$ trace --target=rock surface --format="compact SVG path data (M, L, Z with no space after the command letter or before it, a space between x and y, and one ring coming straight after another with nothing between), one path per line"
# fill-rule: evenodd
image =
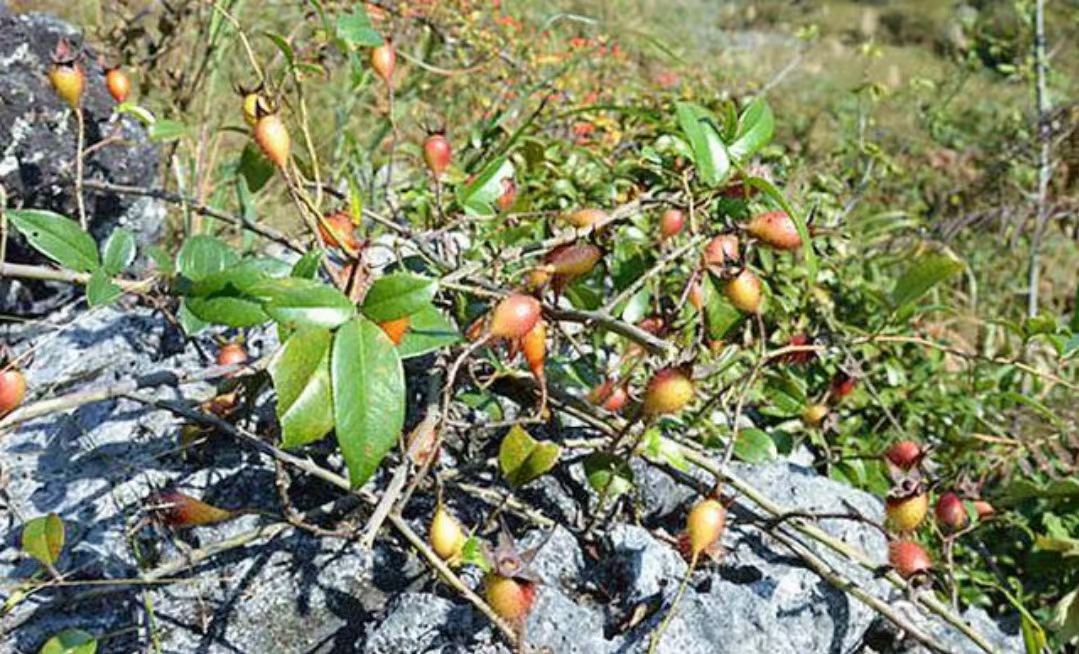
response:
M122 633L102 643L102 652L132 652L149 642L150 628L167 652L511 652L478 612L430 575L414 554L392 539L381 539L371 553L353 541L317 536L291 527L188 568L184 552L242 535L274 521L259 514L174 534L148 527L132 531L144 514L143 502L151 490L169 485L223 508L248 508L279 515L271 463L223 436L183 457L177 447L178 420L129 400L112 400L32 421L0 441L10 512L3 535L0 575L7 583L31 577L40 566L18 551L22 521L54 510L67 523L67 544L57 566L76 580L130 578L152 565L174 564L168 577L187 581L154 587L70 588L39 591L20 603L0 622L17 651L36 651L49 636L71 626L97 634ZM721 561L699 565L657 651L681 654L712 652L856 652L866 636L881 631L874 613L826 583L751 524L751 516L734 505ZM550 534L534 530L520 536L522 548L541 546L532 565L544 580L526 628L530 644L555 652L644 652L688 567L674 548L640 526L620 525L611 529L597 558L586 554L570 531L560 527ZM180 342L161 317L145 309L116 307L81 314L56 314L51 320L68 326L42 342L27 373L32 388L69 392L159 370L192 370L203 365L194 347ZM813 510L839 510L848 504L873 518L883 510L877 499L788 463L738 467L739 474L780 502ZM641 500L665 497L667 513L653 512L646 523L674 534L690 494L661 472L641 471ZM868 551L884 551L881 535L856 521L826 521L823 528ZM337 498L334 489L296 477L291 496L300 511ZM888 598L893 591L886 584L824 552L818 552L875 594ZM971 617L1004 652L1019 647L1016 637L1003 634L984 614ZM929 627L957 651L973 651L954 631L930 621ZM275 346L273 335L252 334L249 343L255 357ZM413 527L422 532L431 506L417 496ZM183 387L185 396L200 398L212 394L210 383ZM461 519L473 525L483 513L462 508ZM174 399L178 391L167 387L146 393ZM470 572L464 577L479 591L482 576Z
M0 78L3 82L0 110L0 182L7 193L7 207L43 209L77 218L74 191L77 125L74 113L56 96L46 77L51 60L51 53L60 37L76 38L76 29L45 14L0 15ZM87 77L84 105L87 149L106 140L110 141L85 156L84 178L124 185L149 186L155 180L159 154L135 119L115 114L116 104L105 88L102 70L93 55L84 61ZM164 223L165 209L159 201L86 189L84 196L92 233L100 243L118 225L133 230L141 243L152 243L160 237ZM56 307L69 296L69 287L36 283L27 285L0 281L0 311L39 315ZM16 236L9 241L6 260L16 263L40 263L41 257Z

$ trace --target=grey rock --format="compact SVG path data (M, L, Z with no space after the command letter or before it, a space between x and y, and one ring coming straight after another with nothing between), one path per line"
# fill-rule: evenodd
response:
M74 170L77 136L76 122L72 111L56 96L46 77L54 47L60 37L75 38L76 29L46 14L0 15L0 79L4 80L0 110L0 183L5 189L9 208L45 209L75 218ZM115 102L108 94L95 56L84 60L87 77L84 105L87 148L115 136L115 142L96 149L85 158L84 178L125 185L148 186L154 180L158 166L158 151L147 139L144 129L132 118L115 115ZM99 243L120 225L134 232L140 244L153 243L161 236L166 213L160 201L86 189L84 193L87 214L91 219L91 231ZM70 285L16 283L0 280L0 305L5 311L41 315L59 306L71 293ZM16 263L38 263L44 260L18 236L8 242L7 260Z
M625 600L630 604L644 601L665 590L672 595L679 581L684 576L687 565L678 552L654 539L644 528L628 525L617 525L611 531L609 536L610 546L618 568L611 573L619 578L627 589Z
M486 626L482 617L477 617L468 606L463 606L428 593L406 593L397 597L389 608L387 616L378 623L372 623L373 628L364 645L363 651L373 654L432 651L449 646L468 647L473 634Z

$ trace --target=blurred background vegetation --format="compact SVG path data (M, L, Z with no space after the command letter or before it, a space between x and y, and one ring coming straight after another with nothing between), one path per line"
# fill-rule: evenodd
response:
M396 90L396 124L385 118L387 98L367 68L324 46L322 14L346 10L350 2L278 0L218 0L249 36L275 87L286 87L279 49L263 33L288 36L305 79L302 102L310 116L312 146L328 180L364 179L370 204L386 203L376 182L389 155L387 135L399 129L396 157L416 164L397 173L423 181L418 145L425 130L445 128L459 153L451 184L473 175L504 136L534 165L522 182L518 209L551 210L592 202L611 206L636 192L618 172L621 154L647 141L656 112L668 111L673 98L711 105L763 93L776 113L778 135L759 163L764 174L784 180L788 195L803 207L817 206L823 227L841 230L816 294L789 310L792 320L775 338L790 338L803 314L838 331L881 328L871 298L886 293L899 265L926 243L962 259L966 271L952 287L934 291L934 310L910 316L916 336L947 344L953 351L898 344L887 353L852 351L844 369L864 380L823 443L808 438L822 472L880 493L887 487L883 472L869 460L901 433L934 445L939 476L966 497L992 500L1000 512L955 552L961 599L1005 614L1018 610L1051 632L1058 646L1075 634L1079 602L1070 602L1079 579L1073 557L1079 552L1079 463L1074 360L1079 344L1076 312L1079 155L1079 110L1074 105L1079 2L1047 2L1048 112L1039 118L1035 90L1033 0L823 2L670 0L547 2L416 1L367 4L378 28L391 33L404 69ZM8 0L12 10L50 11L84 28L89 43L133 72L142 105L191 127L180 158L164 169L162 183L213 204L246 210L273 224L300 229L282 187L272 185L250 198L231 183L246 139L235 88L258 80L238 40L208 2L189 0ZM1039 123L1052 152L1036 314L1029 315L1028 272L1038 205ZM1009 361L1021 361L1063 381L1033 384ZM823 370L808 384L826 384L835 370ZM283 100L295 112L302 97L291 91Z

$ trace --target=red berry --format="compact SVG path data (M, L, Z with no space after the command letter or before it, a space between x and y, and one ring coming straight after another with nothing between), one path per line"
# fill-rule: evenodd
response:
M594 387L588 396L589 401L594 404L601 406L604 410L614 413L618 412L624 407L628 400L628 395L624 387L620 385L616 385L614 381L608 380Z
M106 84L110 93L117 103L122 103L126 101L130 94L131 86L130 80L124 71L119 68L112 68L106 71Z
M516 340L526 335L536 324L540 320L541 310L540 303L533 297L521 294L513 294L501 301L495 308L491 316L489 332L496 337Z
M932 567L931 559L924 549L917 543L907 540L900 540L889 543L889 562L902 578L909 579L916 575L927 573Z
M857 379L839 371L831 381L830 389L830 393L833 398L837 400L849 395L854 389L857 383Z
M654 416L664 414L672 414L679 411L693 399L695 392L694 384L688 375L682 370L678 368L666 368L657 372L649 381L645 389L642 407L643 413L648 416Z
M784 211L772 211L758 215L751 220L746 227L747 232L765 244L779 250L794 250L801 247L802 241L793 220Z
M25 396L26 389L25 376L18 370L12 368L0 372L0 416L5 415L19 406L22 402Z
M895 443L889 448L885 454L886 459L894 465L903 470L908 470L918 465L921 461L924 455L921 447L912 441L908 440L903 440Z
M424 160L428 168L436 178L441 177L450 165L452 154L450 143L443 134L432 134L426 138L423 144L423 152Z
M736 308L746 313L754 314L760 311L762 295L760 278L748 268L744 268L737 276L727 282L724 291L725 295Z
M497 201L500 212L507 212L513 207L516 201L517 193L517 188L515 182L510 178L504 178L502 181L503 191Z
M503 576L495 572L490 572L485 578L485 599L494 611L502 618L520 629L532 608L535 598L535 583L528 580Z
M338 248L344 247L351 252L355 252L361 249L361 243L355 232L355 226L349 214L343 211L337 211L323 217L318 224L319 233L327 247Z
M254 128L254 136L255 140L267 158L278 168L285 168L289 160L291 143L288 131L280 117L277 113L268 113L258 118Z
M598 222L607 219L607 214L602 209L588 208L581 209L569 214L564 218L577 228L586 228L591 226Z
M721 537L726 525L726 510L721 503L713 499L707 499L700 502L693 507L687 517L686 530L689 537L691 554L697 555L713 546Z
M712 238L706 246L702 258L706 266L721 267L738 261L739 257L739 241L736 235L729 234L722 234Z
M661 238L665 239L673 237L682 231L685 225L686 219L685 215L682 211L672 208L664 212L661 217L659 222Z
M935 507L935 515L938 522L946 532L956 532L966 527L969 522L969 518L966 507L961 499L955 493L949 492L940 496Z
M239 365L248 362L248 355L243 345L237 342L230 342L223 345L219 351L216 361L218 365L222 366L231 365Z
M372 49L370 55L370 63L375 71L386 83L390 83L393 75L396 59L396 53L391 43L387 41L382 44Z
M534 327L521 338L521 350L530 369L536 379L541 381L544 377L544 373L546 349L546 325L542 318L536 322Z
M996 514L996 509L990 503L983 500L974 500L972 503L974 508L978 515L979 519L984 519Z
M584 243L563 244L551 250L544 258L548 271L554 274L574 278L589 273L595 266L602 256L602 251L594 245Z

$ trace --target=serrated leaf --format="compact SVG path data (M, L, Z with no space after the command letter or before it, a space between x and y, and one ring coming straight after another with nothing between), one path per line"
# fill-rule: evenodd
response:
M180 274L189 279L197 282L210 275L221 271L239 262L239 256L223 242L215 237L207 235L195 235L187 238L176 255L176 271Z
M302 327L291 334L271 361L268 368L277 396L276 414L281 424L283 447L293 448L321 439L334 427L334 415L330 376L330 356L332 336L328 330L310 327Z
M590 485L597 493L606 494L609 501L631 490L633 477L632 470L625 461L611 455L601 454L595 454L586 458L583 463L585 473Z
M78 223L61 215L48 211L29 209L9 210L6 214L12 226L26 238L31 247L65 267L80 272L91 272L100 266L97 246L92 237L80 227Z
M341 326L334 339L331 360L331 379L333 391L334 421L337 439L348 469L351 487L357 488L363 485L375 471L384 457L397 442L403 428L405 413L405 383L403 369L395 347L382 330L372 322L360 316Z
M115 284L102 268L98 268L92 274L86 288L87 298L88 304L93 307L106 305L112 302L121 296L123 292L121 288Z
M296 326L308 326L332 329L350 320L355 314L355 308L351 300L337 289L317 280L289 277L267 280L254 285L249 289L249 293L264 302L263 309L272 319L281 324Z
M434 306L429 303L410 317L409 327L397 348L400 358L405 359L418 356L449 346L462 340L461 335L453 324Z
M111 276L117 275L133 263L137 250L135 236L129 231L122 228L115 228L102 248L102 265L106 273Z
M774 135L775 127L774 116L770 107L763 97L757 96L745 109L739 119L739 130L738 135L728 148L729 155L734 161L743 162L768 144Z
M411 315L430 303L438 290L438 280L405 273L396 273L381 277L372 284L365 297L360 311L368 318L377 323L395 320Z
M57 514L49 513L48 515L35 518L25 524L22 533L21 547L24 552L46 566L52 566L60 555L65 541L65 531L63 522Z
M77 629L67 629L52 637L39 649L39 654L95 654L98 646L96 638L90 633Z
M532 438L522 426L514 425L504 437L499 450L499 466L503 476L510 485L516 488L523 486L538 478L550 470L556 465L562 450L556 443L537 441Z
M471 183L461 186L457 192L458 201L468 214L473 215L487 216L495 214L494 204L504 191L503 179L512 179L515 172L514 164L506 157L502 156L487 164Z
M932 287L964 269L962 263L950 257L936 253L926 253L914 260L904 274L899 278L891 295L892 306L897 309L916 301L929 291Z
M774 460L778 455L777 449L773 440L766 432L755 428L742 428L734 445L734 456L748 463L760 463Z
M370 47L376 47L383 44L383 37L373 26L368 15L362 6L356 6L351 12L339 15L336 22L336 29L338 37L351 47L363 46Z
M691 103L680 102L675 105L680 126L693 151L695 164L702 181L709 186L718 186L726 180L730 172L730 159L726 146L721 139L715 117L704 108Z

